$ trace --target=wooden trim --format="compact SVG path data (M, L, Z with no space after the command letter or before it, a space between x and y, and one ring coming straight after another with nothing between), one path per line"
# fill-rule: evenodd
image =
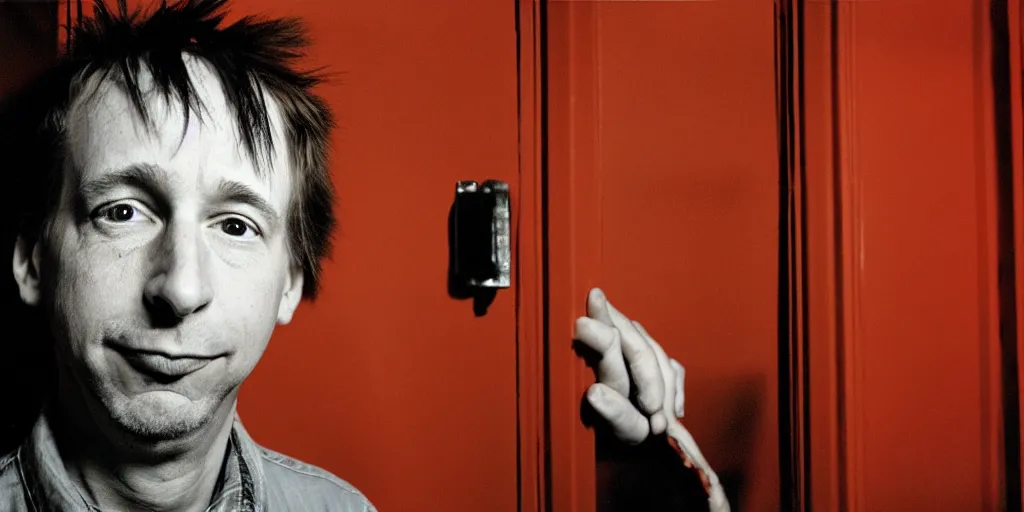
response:
M860 418L859 376L855 340L858 334L858 267L852 259L858 249L860 191L854 175L854 131L851 126L854 101L849 86L853 62L851 38L855 7L852 2L797 2L793 7L798 22L789 26L796 64L790 67L790 96L803 99L791 106L793 122L789 128L793 154L788 171L794 192L789 207L793 220L789 251L794 284L791 293L794 322L790 356L793 418L795 485L793 510L859 510L861 460L858 431Z
M1019 251L1020 240L1017 235L1020 210L1018 187L1020 167L1020 46L1019 3L1015 0L990 0L985 11L981 5L977 7L978 26L976 47L988 58L988 75L978 77L979 103L977 107L983 114L984 124L978 135L992 141L988 166L995 171L983 177L988 201L995 206L988 209L988 224L995 226L996 234L988 248L994 259L988 277L995 285L988 309L992 324L998 326L998 345L986 355L989 377L987 384L991 398L988 403L989 436L998 447L994 457L985 452L986 485L992 504L987 508L1014 511L1021 511L1021 444L1019 358L1019 282L1015 251Z
M543 162L542 158L543 132L541 65L544 61L540 43L542 10L539 0L516 0L519 109L520 182L513 192L517 226L515 263L517 308L518 450L519 512L541 512L545 510L544 497L546 493L545 438L544 353L544 261Z
M1001 379L989 384L994 387L1001 385L1002 457L989 462L993 469L1003 469L1001 480L989 483L998 490L1006 511L1024 510L1024 483L1021 466L1024 455L1021 439L1022 384L1019 370L1024 363L1023 332L1020 320L1024 311L1021 294L1024 289L1024 279L1020 267L1020 255L1024 253L1024 222L1020 221L1024 213L1024 196L1022 178L1024 166L1024 123L1022 119L1024 56L1024 34L1022 30L1022 6L1020 0L992 0L991 21L993 34L991 40L993 96L986 106L992 111L996 141L996 179L999 231L999 283L1000 359L991 363L1001 368Z
M582 425L579 413L585 390L593 378L592 373L570 348L575 318L584 315L587 290L596 284L601 268L601 192L598 130L600 125L598 97L598 35L600 28L600 2L587 2L552 0L546 3L546 55L547 125L545 210L547 214L547 275L548 320L547 345L549 445L548 462L550 483L547 510L554 512L591 512L596 509L596 472L593 434Z
M857 2L780 1L778 5L791 7L789 19L779 19L779 49L793 59L780 82L780 127L790 144L780 146L790 158L783 159L783 185L791 185L788 208L789 303L791 327L779 344L787 348L789 398L792 420L784 425L791 437L794 474L789 492L794 497L789 510L857 511L866 509L866 493L861 476L872 470L864 464L865 417L862 389L864 383L858 346L864 333L859 309L863 268L854 259L861 253L861 209L864 201L858 175L856 62ZM1006 58L1012 63L1010 102L998 98L1000 49L998 13L1000 0L976 3L974 48L979 52L975 104L981 126L977 131L980 167L998 171L978 176L980 222L995 229L998 214L1004 231L1013 229L1016 254L1024 254L1024 231L1017 220L1024 214L1024 196L1021 192L1022 137L1021 79L1023 44L1020 0L1008 1L1010 43ZM1001 445L1019 451L1020 425L1006 407L1020 408L1021 387L1017 379L1004 380L1009 370L1014 376L1023 361L1019 350L1008 351L1005 336L1000 350L994 342L981 347L984 371L981 402L984 426L978 448L984 452L984 502L977 505L984 510L1021 510L1019 463L1008 468ZM1014 292L982 293L977 303L984 316L982 340L994 340L997 335L991 326L1013 324L1017 348L1024 335L1014 318L1024 311L1019 299L1024 280L1017 271ZM1013 251L996 245L1005 235L980 239L987 263L978 278L994 286L1008 269L997 270L997 257L1005 262L1009 253L1012 269L1021 259L1012 260ZM1000 110L1009 107L1013 114L1012 159L1000 157ZM1016 297L1015 312L1006 311L1007 297ZM1014 210L1010 215L1004 207L1011 196ZM1004 166L1012 160L1012 176ZM913 475L907 475L907 486L912 486Z
M779 299L778 303L779 383L779 456L781 510L804 510L802 491L807 486L803 480L806 475L796 466L806 458L802 455L806 448L803 442L803 397L807 392L800 380L804 354L802 345L806 337L803 328L803 276L801 272L803 234L797 213L803 203L799 179L799 134L795 124L800 115L799 95L801 74L793 65L801 63L798 54L800 30L797 10L802 7L793 0L777 0L775 4L775 53L776 109L779 167Z
M83 0L59 0L54 2L56 9L56 15L58 29L55 34L60 54L67 50L67 40L70 29L74 24L84 16L91 15L92 2L90 1L87 6L83 6Z
M983 345L983 438L981 445L985 510L1021 511L1020 475L1020 427L1018 403L1017 315L1014 252L1014 190L1015 148L1020 146L1012 140L1014 118L1011 107L1012 59L1014 47L1009 36L1013 22L1009 20L1009 4L1017 1L991 0L974 4L974 48L977 55L978 68L975 74L975 107L980 126L976 131L977 146L983 148L978 157L986 171L978 176L978 202L983 205L983 223L993 233L982 241L989 262L979 278L990 284L980 299L986 323L984 335L993 342Z
M791 133L793 159L788 170L794 190L789 208L793 220L790 254L793 276L794 323L791 362L794 435L797 496L793 510L859 510L860 475L863 470L859 434L861 415L860 378L856 340L859 333L859 267L852 258L859 253L860 211L861 194L855 174L855 131L852 126L855 104L852 87L853 59L852 28L855 21L855 2L811 2L800 0L793 5L795 23L791 24L792 56L797 62L790 68L793 103Z
M796 495L793 510L858 510L859 474L862 468L856 428L860 417L856 344L849 342L858 336L858 268L851 259L858 250L858 205L860 194L853 176L854 132L850 127L853 99L848 86L853 64L850 41L854 2L797 2L793 5L795 22L789 26L795 64L790 66L792 97L802 99L792 104L790 179L794 190L789 207L793 220L789 251L794 284L791 292L794 322L790 355L793 418L794 452Z
M836 3L795 0L777 2L777 58L779 106L781 209L784 249L780 251L787 259L780 262L785 295L787 328L780 332L780 363L788 366L781 376L780 400L789 400L787 415L781 417L780 436L788 436L788 451L780 453L783 470L790 472L783 488L784 510L846 510L841 443L841 378L843 319L849 316L840 295L843 281L840 242L842 223L842 188L837 184L839 164L836 158L838 77L835 69ZM813 338L815 350L808 350Z
M1009 69L1009 108L1011 127L1012 176L1011 180L1013 207L1013 218L1017 220L1014 226L1014 252L1017 256L1015 263L1015 291L1017 323L1016 335L1017 377L1016 402L1018 423L1024 407L1024 383L1019 376L1020 368L1024 367L1024 325L1018 320L1024 317L1024 271L1020 268L1021 258L1024 253L1024 213L1024 6L1020 0L1009 0L1007 12L1007 38ZM1016 467L1007 466L1007 485L1015 484L1018 499L1007 503L1007 510L1024 510L1024 477L1021 466L1024 455L1024 447L1020 441L1021 425L1018 424L1016 433L1020 450L1016 462Z

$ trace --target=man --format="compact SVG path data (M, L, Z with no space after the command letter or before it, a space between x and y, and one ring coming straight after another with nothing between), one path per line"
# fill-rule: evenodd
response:
M237 390L262 356L276 324L288 324L301 300L316 298L322 261L334 223L327 151L332 120L326 104L311 91L319 79L290 67L305 43L295 22L245 20L221 29L223 0L185 0L137 18L98 3L93 18L76 27L68 50L39 93L50 107L39 136L51 159L24 187L23 212L13 256L13 273L22 302L40 310L53 339L57 371L56 389L23 445L0 459L0 510L305 511L374 511L361 492L328 472L261 447L248 436L235 413ZM718 482L676 419L682 408L681 376L654 340L594 291L577 326L579 340L601 354L597 382L587 397L618 437L633 444L666 432L682 446L683 455L702 468L713 504L722 502ZM635 390L640 408L628 400Z

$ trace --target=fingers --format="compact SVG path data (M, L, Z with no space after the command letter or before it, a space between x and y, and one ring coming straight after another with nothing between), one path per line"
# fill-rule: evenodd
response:
M674 359L670 359L670 364L675 372L675 393L674 410L677 418L683 418L685 413L684 409L685 401L685 369L679 362Z
M588 400L599 415L603 416L617 436L625 442L640 443L650 434L658 435L664 433L676 417L681 417L684 410L684 386L685 369L676 361L668 357L662 348L639 323L631 321L611 304L600 289L594 288L587 299L587 317L578 319L576 325L577 339L602 356L597 366L598 382L588 390ZM639 408L630 401L632 387L635 391Z
M620 333L620 340L623 354L628 367L632 374L637 390L637 398L642 411L650 415L664 408L665 385L657 358L651 346L628 319L611 304L605 301L613 323Z
M639 322L633 321L635 327L652 347L658 356L659 364L667 360L668 370L667 373L662 363L662 370L669 377L665 381L665 412L673 411L677 418L682 418L684 414L684 407L685 397L684 390L685 368L676 360L668 357L664 350Z
M622 355L620 337L618 330L592 318L582 317L576 321L576 339L589 348L600 354L600 359L596 367L597 380L607 385L613 390L623 396L629 396L630 388L630 381L625 362Z
M610 327L614 327L614 323L609 310L607 298L600 289L594 287L588 295L587 306L587 313L589 317L599 321Z
M595 383L588 389L587 398L592 407L603 417L618 438L630 444L638 444L646 439L650 433L650 426L646 417L637 410L627 398L601 383Z
M638 332L650 346L654 352L660 371L665 392L662 407L659 411L652 416L650 421L652 434L658 435L663 433L668 424L675 400L674 395L674 370L670 367L669 359L662 348L649 335L639 322L633 321L632 323Z

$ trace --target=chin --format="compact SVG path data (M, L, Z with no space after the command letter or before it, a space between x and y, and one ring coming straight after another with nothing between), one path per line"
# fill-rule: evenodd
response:
M211 421L215 412L206 402L194 402L180 395L176 395L169 392L151 392L139 396L129 397L118 397L115 403L108 403L108 409L114 422L133 437L148 441L170 441L189 437L203 430Z

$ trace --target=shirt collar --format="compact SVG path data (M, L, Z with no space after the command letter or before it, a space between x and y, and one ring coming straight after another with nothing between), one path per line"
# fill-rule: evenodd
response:
M38 512L61 512L69 510L100 510L88 502L68 475L60 458L51 428L45 414L40 414L29 436L19 449L23 480L30 499ZM206 512L264 512L266 499L265 488L259 448L242 426L237 414L233 421L226 464L215 494Z

